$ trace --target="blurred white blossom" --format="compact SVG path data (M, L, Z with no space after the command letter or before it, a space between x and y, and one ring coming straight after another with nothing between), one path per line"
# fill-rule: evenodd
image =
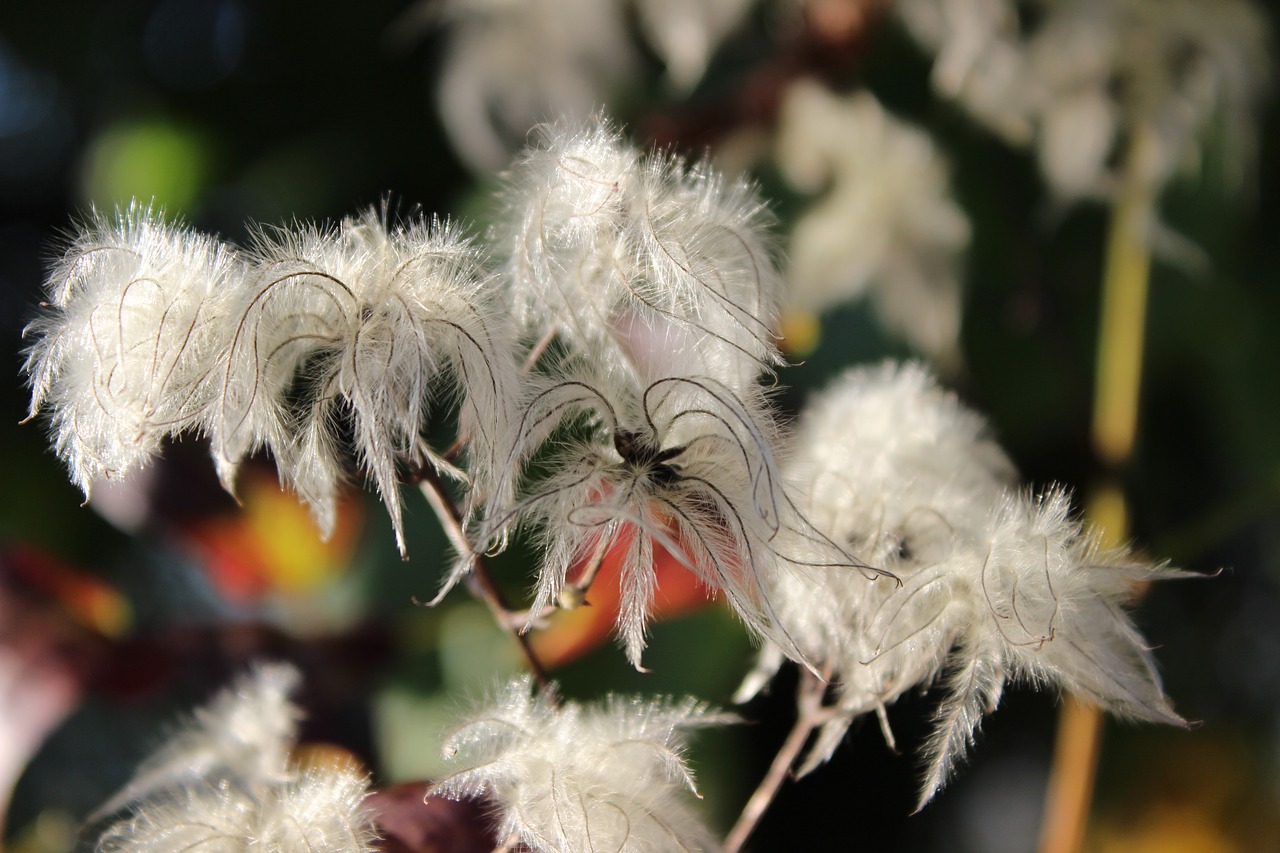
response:
M715 51L721 42L742 23L756 0L634 0L640 26L647 40L664 61L668 78L675 87L681 90L689 89L701 79Z
M1157 188L1197 153L1199 139L1210 125L1217 125L1231 150L1227 160L1238 168L1236 179L1243 177L1252 158L1254 113L1270 76L1267 27L1261 12L1246 0L1040 0L1020 6L1011 0L903 0L898 9L908 28L923 45L937 54L932 82L942 94L957 99L977 118L1016 144L1034 143L1041 168L1051 189L1064 200L1111 195L1118 187L1117 163L1132 169L1143 183ZM1137 137L1145 143L1135 151L1121 150Z
M444 737L443 750L452 772L432 789L431 795L458 798L485 797L496 803L500 837L514 839L540 853L669 853L716 850L719 845L689 800L697 791L684 755L687 730L734 721L696 701L610 696L602 705L556 704L544 694L531 698L529 678L512 681Z
M31 416L50 408L55 447L70 469L71 478L88 496L95 478L117 479L144 466L158 451L163 439L194 427L206 416L215 392L217 362L226 344L222 331L228 310L228 297L244 274L238 254L212 239L164 222L161 213L136 202L112 216L94 213L49 275L45 311L23 333L31 340L24 368L32 385Z
M1037 498L1012 488L1013 470L979 418L938 387L921 367L889 365L850 371L810 405L801 419L790 473L809 487L800 505L831 538L863 551L903 581L898 588L839 572L784 575L773 593L774 606L791 636L816 663L832 669L838 714L824 726L803 767L804 772L830 757L854 716L875 710L885 726L884 707L913 687L940 684L943 694L925 752L927 770L920 801L925 803L940 788L971 740L983 714L995 708L1007 681L1062 687L1125 716L1181 724L1163 695L1149 650L1121 608L1139 582L1175 574L1120 550L1108 550L1072 516L1068 493L1053 487ZM750 696L780 661L780 651L767 652L739 695Z
M184 853L188 851L227 853L256 849L290 853L362 853L373 850L375 835L370 818L362 808L369 781L363 772L348 766L315 765L300 769L291 765L288 756L295 742L299 711L287 698L297 684L299 675L290 665L260 665L198 711L139 770L129 784L98 811L101 816L130 805L130 815L109 826L95 848L102 853Z
M440 75L438 98L444 125L459 156L477 171L492 172L504 167L534 127L553 118L578 122L644 84L641 74L645 64L630 25L633 18L646 43L664 64L669 82L677 91L687 91L701 79L717 47L743 23L755 0L445 0L431 12L447 30L447 46Z
M822 195L795 223L790 240L786 275L792 308L817 313L870 292L885 324L903 336L918 350L944 362L956 354L961 320L961 284L963 251L969 242L970 228L966 215L950 195L946 163L927 134L890 116L869 92L841 97L814 81L802 81L789 88L781 108L776 158L784 176L801 193Z
M974 117L1014 144L1028 144L1033 136L1031 109L1025 102L1025 46L1022 41L1017 5L1013 0L899 0L895 8L912 36L935 55L931 79L933 87L942 95L958 100Z
M633 76L640 60L627 32L623 6L615 0L446 0L440 13L449 33L439 84L439 103L445 127L459 156L475 169L488 172L504 167L534 126L552 116L584 118L607 101Z

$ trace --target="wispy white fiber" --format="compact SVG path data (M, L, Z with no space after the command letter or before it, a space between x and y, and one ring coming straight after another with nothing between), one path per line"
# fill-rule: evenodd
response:
M683 373L711 376L739 390L754 382L761 371L780 364L775 338L781 279L776 263L771 216L750 186L725 179L705 165L690 166L666 154L641 155L606 121L583 125L566 122L542 127L538 142L509 174L502 223L495 233L495 242L509 248L507 270L519 319L534 339L558 333L571 348L627 366L643 383L670 374L675 363Z
M241 853L246 849L250 826L256 817L257 805L248 793L240 788L197 783L174 789L169 798L149 800L131 816L110 826L99 839L96 849L99 853L179 853L184 850L193 853Z
M293 853L362 853L376 849L377 836L370 814L362 807L369 790L369 777L355 766L309 766L285 785L274 787L260 805L250 839L250 848Z
M793 439L786 475L796 486L798 504L817 528L873 565L899 574L905 584L917 566L945 559L955 549L957 537L983 528L990 508L1015 479L1014 467L992 438L985 421L940 387L924 365L888 363L848 370L806 404ZM925 638L903 653L876 656L875 641L867 635L873 612L900 589L882 580L870 584L863 575L835 570L785 574L769 585L779 619L811 661L834 666L842 704L856 714L892 700L922 677L947 652ZM784 650L764 648L759 668L744 683L739 700L756 693L782 662ZM826 757L842 737L851 714L829 723L812 754ZM926 656L914 661L905 652L924 649ZM896 677L899 670L910 671L906 680Z
M165 222L160 212L136 202L111 216L94 212L49 275L44 313L26 328L24 335L31 342L24 367L32 387L31 416L50 409L54 446L69 468L72 479L88 496L95 478L116 479L144 466L158 451L163 439L194 427L206 413L214 393L211 378L222 346L227 297L243 273L237 253L215 240Z
M108 827L95 848L102 853L228 853L259 849L283 853L365 853L374 849L375 834L370 817L362 807L369 781L365 773L350 766L313 765L300 769L292 765L288 756L295 743L299 710L287 699L298 683L299 673L289 665L261 664L192 715L137 772L131 782L96 812L104 816L129 805L129 815Z
M462 403L461 425L470 441L473 485L483 496L515 391L512 344L478 250L453 228L418 220L393 228L372 211L329 230L310 228L264 236L255 253L252 278L237 296L221 393L210 427L220 476L231 489L240 460L258 446L267 446L275 457L282 476L310 506L321 529L327 533L335 523L337 490L343 476L341 423L349 418L359 461L376 484L391 516L400 550L404 551L398 464L436 464L420 438L435 402L457 399Z
M970 236L969 220L950 194L947 167L929 135L892 117L868 91L842 97L813 81L801 81L788 88L781 109L776 158L786 179L803 194L822 194L796 221L790 239L786 274L790 302L795 308L816 313L870 293L884 323L924 354L943 361L956 354L960 329L962 257Z
M684 754L686 733L692 729L734 721L697 701L611 696L600 706L568 702L557 708L545 695L531 697L528 677L511 682L445 736L442 749L452 772L434 787L431 794L456 798L486 797L495 802L500 821L499 837L514 837L539 853L689 853L716 850L717 842L689 801L697 792Z
M817 664L832 668L839 713L821 732L801 770L805 772L830 757L855 715L878 712L913 686L934 687L942 694L924 756L926 771L920 803L927 802L943 784L971 741L983 714L993 710L1010 680L1069 689L1122 716L1181 724L1165 698L1147 646L1122 609L1138 582L1175 574L1118 549L1108 551L1072 514L1068 493L1055 487L1037 497L1011 486L1012 469L979 418L941 390L921 367L889 365L852 371L840 379L801 416L791 473L810 486L800 503L818 527L835 540L863 550L871 562L898 575L902 586L870 583L854 574L835 572L785 576L772 592L775 608L792 638ZM743 692L747 696L781 657L769 652Z

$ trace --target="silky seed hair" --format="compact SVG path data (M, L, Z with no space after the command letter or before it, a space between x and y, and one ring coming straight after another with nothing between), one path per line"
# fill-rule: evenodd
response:
M779 438L762 395L744 400L723 384L706 377L668 377L639 388L625 371L595 371L581 363L570 378L544 377L521 417L508 471L523 485L502 489L517 495L511 503L494 505L476 530L477 548L499 548L516 529L532 530L543 553L530 614L537 614L558 600L563 589L609 554L621 560L622 595L617 628L629 660L639 668L656 592L655 560L663 550L702 581L710 593L719 592L751 630L803 658L776 617L763 579L786 571L853 571L866 580L879 574L822 533L807 520L786 489L773 454ZM531 479L521 476L536 451L550 447L548 473ZM472 555L462 555L436 601L470 570ZM556 434L561 426L577 426L576 432Z
M216 392L216 365L226 344L224 333L230 296L245 275L238 252L214 239L166 221L161 210L136 202L110 215L93 211L49 274L41 315L23 330L28 346L24 368L32 389L31 418L48 409L54 447L68 467L72 481L89 497L95 479L118 479L146 465L159 451L164 439L198 428L207 416Z
M913 687L938 687L941 697L923 754L922 806L943 786L971 743L983 714L994 709L1009 681L1071 690L1120 715L1181 724L1165 698L1149 650L1124 611L1135 583L1177 573L1134 557L1125 549L1107 549L1072 515L1069 493L1054 487L1037 496L1016 487L1011 464L991 438L983 420L941 389L922 366L888 364L850 371L808 406L797 430L791 473L807 485L801 504L834 540L859 545L902 580L900 586L861 583L846 574L783 575L770 589L778 615L797 644L834 675L836 715L824 725L799 770L806 773L831 757L855 716L875 711L892 745L884 708ZM758 691L782 662L783 651L768 648L738 694L742 700Z
M490 496L496 457L506 431L516 383L511 336L505 330L495 290L478 249L453 226L418 219L394 227L373 211L329 229L312 228L264 233L255 247L251 283L239 292L212 434L219 471L229 489L242 458L258 446L270 449L284 478L310 506L322 531L332 531L342 471L343 424L350 423L357 458L377 486L391 516L402 554L404 541L399 485L401 465L433 464L462 477L421 439L433 408L456 400L461 403L460 425L470 448L470 485L480 500Z
M509 174L494 242L507 248L506 270L517 315L531 338L539 340L558 335L570 349L604 357L648 382L670 372L674 360L684 371L711 376L740 391L780 363L775 339L780 285L771 215L750 186L726 180L705 164L691 167L669 154L642 155L608 122L585 124L560 123L539 128L537 142Z

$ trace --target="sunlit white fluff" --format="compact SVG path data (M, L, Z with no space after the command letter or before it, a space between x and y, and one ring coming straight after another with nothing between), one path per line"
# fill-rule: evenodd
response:
M225 787L200 783L173 790L168 798L149 800L129 818L113 824L101 836L95 849L100 853L179 853L186 850L195 853L240 853L245 850L251 826L256 816L257 804L248 792L238 787Z
M455 798L485 797L494 802L501 822L499 837L513 837L539 853L653 853L714 850L719 846L690 801L696 790L684 753L687 730L733 721L696 701L610 696L602 705L555 704L544 694L531 698L528 678L510 682L491 700L470 714L443 739L443 751L452 772L432 789L431 795Z
M25 335L31 342L24 367L32 386L31 416L50 408L54 445L70 470L71 478L88 496L95 478L119 478L145 465L158 451L163 439L194 427L205 414L213 394L211 378L223 344L228 295L242 274L236 253L215 240L165 222L161 213L136 202L112 216L94 213L48 276L45 312L27 327Z
M358 853L375 850L377 837L371 814L362 807L369 790L369 778L363 771L349 765L322 765L310 765L284 785L275 787L262 801L250 837L250 850L259 848L284 853Z
M986 422L941 388L923 365L887 363L848 370L806 405L794 436L786 474L796 486L797 502L817 528L870 563L899 574L905 584L919 566L948 557L958 538L984 527L989 510L1016 476L1012 465L990 435ZM811 755L826 758L839 742L852 714L880 707L917 682L935 658L946 654L929 642L879 655L868 629L874 611L897 594L899 587L882 582L871 584L859 574L837 571L784 574L769 585L779 619L810 660L834 666L841 702L850 713L829 723ZM746 680L738 698L743 699L757 691L782 662L784 649L764 648L759 668ZM921 661L912 660L910 653L921 648L928 653Z
M788 577L772 591L776 609L794 640L819 664L832 668L838 714L822 731L802 769L806 771L831 756L853 716L882 709L912 687L937 685L943 694L925 752L926 774L920 802L926 802L943 784L968 745L983 714L996 707L1006 682L1023 681L1068 689L1122 715L1180 724L1164 696L1147 647L1121 608L1137 582L1171 573L1119 550L1107 550L1071 515L1069 495L1057 488L1035 497L1010 487L1012 469L977 417L940 390L920 368L888 366L851 372L827 391L801 419L792 474L813 485L801 503L819 528L838 541L862 544L863 550L902 580L901 587L870 584L855 576L833 573ZM748 695L781 656L775 651L745 687Z
M727 180L704 165L691 167L666 155L642 156L607 121L584 125L564 123L543 127L539 141L509 174L502 220L494 240L507 251L507 270L518 315L531 336L539 338L558 333L572 348L629 368L644 382L670 374L673 361L686 373L711 376L740 390L755 381L760 371L779 364L775 336L780 288L769 214L756 194L746 185Z
M544 548L532 611L536 613L556 601L561 590L610 548L620 563L621 603L616 626L630 662L639 667L656 591L655 556L663 549L725 599L753 631L789 649L793 648L774 616L761 579L793 563L837 564L854 571L863 567L859 561L817 533L792 504L774 460L775 427L760 397L742 398L722 384L705 377L668 377L642 387L629 382L629 374L583 370L567 379L546 379L524 411L508 470L513 478L560 425L578 429L555 443L546 474L526 482L513 503L494 506L477 532L477 542L486 547L517 526L536 530ZM446 584L445 592L470 566L464 558Z
M922 352L943 361L956 355L960 327L962 255L971 235L968 219L949 193L946 163L928 135L890 116L869 92L840 97L816 82L804 81L791 85L782 103L776 158L786 179L801 192L822 195L796 221L790 239L786 272L790 304L796 309L817 313L870 292L883 322Z
M935 714L934 728L924 749L926 771L921 800L926 802L943 783L972 740L982 714L996 708L1005 684L1011 681L1064 688L1124 717L1184 725L1164 695L1149 647L1122 608L1143 582L1175 574L1159 565L1136 559L1127 550L1102 548L1097 535L1072 517L1070 496L1057 487L1038 496L1012 492L991 510L983 549L960 560L956 566L908 581L905 590L924 592L934 585L965 601L965 607L935 616L940 626L952 623L949 638L956 646L946 661L943 698ZM906 606L893 616L878 615L876 627L896 634L911 630L911 620L922 627L929 615L923 606Z
M388 507L402 553L404 548L397 464L436 464L421 437L435 401L462 399L461 424L471 444L472 485L483 497L514 389L512 343L493 300L495 295L476 248L452 228L416 221L392 229L372 211L330 230L307 228L262 237L250 279L238 295L221 392L210 427L220 474L230 489L242 457L260 445L270 449L284 477L310 505L319 525L327 533L334 525L338 487L342 477L342 421L350 417L356 452Z
M368 789L368 776L352 766L318 763L300 769L290 763L289 754L295 743L299 711L287 697L297 687L299 672L284 664L261 664L192 715L138 771L132 781L96 813L103 816L129 805L129 815L108 827L95 848L102 853L217 853L258 849L290 853L363 853L374 849L375 834L370 816L361 808Z
M1247 164L1251 156L1254 114L1270 73L1264 17L1247 0L1043 0L1022 6L1032 14L1022 19L1013 0L904 0L898 7L910 31L936 55L934 87L963 104L974 116L1017 144L1034 143L1043 174L1051 188L1063 199L1110 195L1120 186L1115 163L1129 164L1132 176L1156 188L1196 154L1198 138L1209 125L1218 123L1230 148L1229 163ZM1144 143L1133 151L1120 151L1122 145L1140 137Z

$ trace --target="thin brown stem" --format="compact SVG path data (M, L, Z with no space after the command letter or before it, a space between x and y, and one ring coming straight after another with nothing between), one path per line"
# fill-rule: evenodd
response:
M545 667L536 654L527 636L512 619L512 612L503 594L494 580L482 555L475 553L462 528L462 513L436 470L428 464L415 471L414 478L436 514L450 542L463 558L471 560L471 571L468 578L468 588L489 607L499 625L515 639L540 689L547 691L551 685Z
M831 718L832 710L823 704L828 683L805 668L800 673L801 680L797 694L798 717L791 731L775 756L768 770L744 807L738 819L726 837L723 847L724 853L738 853L751 835L776 797L814 729Z
M564 586L561 590L558 597L558 607L568 610L574 609L588 603L586 599L586 595L602 567L609 548L613 540L605 536L601 536L598 540L586 568L576 580Z

